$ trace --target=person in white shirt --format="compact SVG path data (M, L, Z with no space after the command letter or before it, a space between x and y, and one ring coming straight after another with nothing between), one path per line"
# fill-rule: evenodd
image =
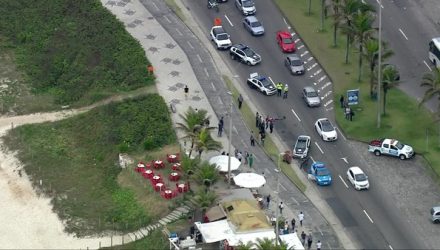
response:
M316 244L317 250L321 250L322 243L321 243L319 239Z
M303 225L304 215L302 211L301 211L298 216L299 221L301 226Z

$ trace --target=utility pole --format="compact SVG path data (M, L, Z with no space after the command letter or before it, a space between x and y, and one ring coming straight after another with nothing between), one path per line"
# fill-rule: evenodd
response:
M232 116L233 100L233 96L231 92L227 92L230 96L230 100L229 119L229 131L228 145L228 189L232 188L231 187L231 149L232 131Z
M381 75L381 70L382 50L382 0L379 0L379 22L378 49L378 64L377 89L377 128L381 128L381 113L382 115L381 106L381 85L382 87L381 80L382 82Z
M280 169L280 161L281 155L284 155L284 153L279 153L278 157L277 166L276 173L277 171L277 187L276 191L277 197L277 204L275 205L279 206L280 202L279 191L280 183L279 179L281 170ZM279 220L278 222L279 214L279 207L276 207L276 230L276 240L275 244L277 248L278 247L279 237Z

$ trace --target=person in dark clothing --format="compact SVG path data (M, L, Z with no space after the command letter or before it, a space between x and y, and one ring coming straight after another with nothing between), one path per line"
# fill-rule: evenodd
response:
M224 123L223 117L222 116L218 124L218 136L221 137L222 135Z
M243 102L243 98L241 94L240 94L238 98L238 107L240 110Z
M340 101L341 108L344 108L344 96L342 95L341 94Z
M310 232L309 235L307 237L307 245L308 249L310 249L313 241L313 238Z
M270 124L269 123L270 133L273 133L273 129L274 127L273 122L269 122Z
M266 198L267 207L268 209L270 204L271 198L270 193Z
M294 231L296 222L297 221L293 218L292 217L291 223L292 231Z
M305 245L306 237L306 233L303 231L302 230L301 237L301 242L304 247Z
M260 113L256 112L256 126L258 129L260 121L259 114Z
M350 108L349 120L352 121L353 120L353 116L355 115L354 111L351 109Z
M254 134L251 134L250 139L251 146L255 146L255 139L253 135Z

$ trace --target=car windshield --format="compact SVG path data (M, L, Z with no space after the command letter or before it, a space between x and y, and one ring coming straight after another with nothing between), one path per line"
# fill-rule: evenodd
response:
M356 174L355 176L355 180L358 181L363 181L367 180L366 175L364 174Z
M299 139L298 140L296 146L297 149L304 149L306 148L306 144L307 140L302 138L301 138Z
M292 38L283 38L283 43L286 44L292 44L293 42Z
M309 91L308 93L307 91L307 97L318 97L318 96L317 92L313 91Z
M260 22L258 21L253 22L251 23L251 27L258 27L262 26Z
M325 133L326 132L334 131L334 129L331 123L329 122L331 121L325 120L323 121L321 121L322 129Z
M218 40L227 40L229 38L227 34L225 33L221 34L220 33L217 37Z
M253 7L254 6L254 2L250 0L247 0L242 2L243 7Z
M404 144L403 144L399 142L397 142L395 146L400 150L404 147Z
M270 87L272 85L270 81L266 78L261 78L260 80L261 82L264 87Z
M251 57L255 55L255 52L253 50L248 47L243 50L246 55L246 56Z
M292 60L291 63L292 66L299 66L303 65L303 62L302 61L298 59L299 60Z
M329 171L325 168L318 168L316 172L317 176L325 176L329 175Z

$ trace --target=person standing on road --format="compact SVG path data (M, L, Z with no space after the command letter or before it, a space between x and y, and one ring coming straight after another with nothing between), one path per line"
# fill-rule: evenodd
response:
M310 232L309 235L307 237L307 245L308 249L310 249L313 241L313 238Z
M307 234L303 231L302 230L301 237L301 242L304 247L305 247L306 235Z
M238 98L238 107L240 110L243 102L243 98L241 94L240 94Z
M340 101L341 108L344 108L344 96L342 95L341 94Z
M253 155L254 154L250 153L248 161L250 169L251 167L252 169L253 161Z
M270 205L271 198L270 193L267 197L266 195L266 199L267 209L269 209L269 205Z
M223 117L222 116L218 124L218 136L221 137L222 135L224 123Z
M317 250L321 250L322 244L320 240L318 240L316 244Z
M279 205L279 209L281 216L282 214L282 213L284 206L283 202L281 201Z
M284 90L283 99L287 99L288 93L288 84L286 83L284 87Z
M282 94L283 84L280 82L276 85L277 89L277 96L281 96Z
M292 231L294 231L296 222L297 221L293 218L292 217L291 223Z
M273 130L274 126L273 121L269 121L269 125L270 133L273 133Z
M256 112L256 127L259 128L259 112Z
M248 163L249 153L246 151L245 150L244 161L245 165L249 164Z
M253 135L253 133L252 131L250 138L250 140L251 146L255 146L255 139Z
M261 138L261 145L264 146L265 138L265 132L264 131L260 134Z
M301 226L303 226L304 215L302 211L301 211L298 216L299 221Z

